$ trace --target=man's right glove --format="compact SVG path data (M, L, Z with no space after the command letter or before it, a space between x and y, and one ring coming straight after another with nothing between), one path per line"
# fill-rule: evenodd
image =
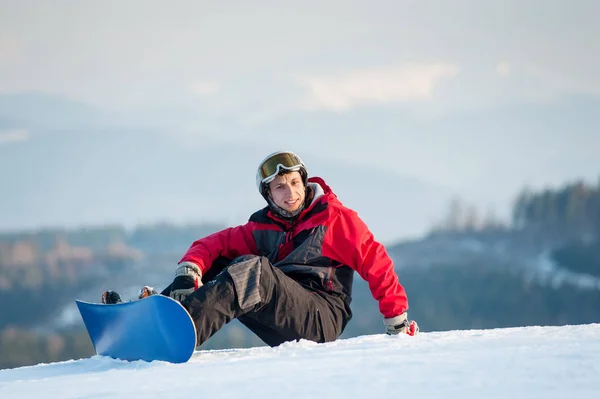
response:
M177 301L182 302L189 295L199 288L202 284L201 280L202 274L200 268L195 263L189 262L181 262L176 270L176 276L171 285L169 296Z
M408 321L406 311L404 313L398 316L391 318L385 318L384 323L386 327L386 333L389 335L395 335L403 333L413 336L419 332L419 328L417 324L414 320Z

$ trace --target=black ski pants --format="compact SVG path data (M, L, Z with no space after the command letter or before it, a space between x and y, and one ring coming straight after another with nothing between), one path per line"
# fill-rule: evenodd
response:
M252 256L243 256L235 260L225 268L213 279L207 282L183 301L182 305L187 309L195 323L197 334L197 346L201 345L227 323L236 318L268 345L273 347L287 341L304 339L320 343L334 341L340 336L349 318L340 298L308 289L272 265L266 257Z

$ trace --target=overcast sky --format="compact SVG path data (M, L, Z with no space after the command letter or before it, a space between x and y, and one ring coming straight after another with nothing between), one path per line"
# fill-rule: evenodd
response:
M508 0L494 2L477 0L438 1L228 1L0 1L0 94L35 92L60 96L111 112L142 116L158 112L176 119L178 128L168 133L186 145L208 138L233 141L264 142L266 150L286 146L333 159L350 159L455 190L481 203L506 202L522 184L555 184L578 177L594 181L600 173L600 108L600 1ZM35 138L35 133L25 127L0 131L0 146ZM507 153L515 159L507 164Z
M510 100L546 99L573 93L597 95L600 91L599 29L596 23L600 10L599 2L542 0L489 2L473 0L443 1L367 1L243 2L172 1L168 6L162 1L3 1L0 17L0 87L3 92L30 90L59 93L103 105L138 107L161 101L159 95L187 91L190 95L207 96L221 93L222 106L236 102L245 88L235 86L246 76L261 77L261 84L271 83L268 92L283 92L286 85L295 86L301 99L293 98L296 105L320 109L346 109L360 104L433 98L442 101L457 97L479 102L502 94ZM511 81L514 90L500 93L511 79L527 79L527 84ZM461 79L461 86L448 84ZM446 82L450 87L438 91ZM278 95L271 99L275 106Z

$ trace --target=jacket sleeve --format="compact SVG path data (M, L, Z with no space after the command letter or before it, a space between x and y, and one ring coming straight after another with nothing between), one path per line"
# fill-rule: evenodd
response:
M208 271L215 260L221 256L232 259L242 255L254 254L258 255L252 232L255 222L249 222L243 225L228 228L194 241L179 263L186 261L193 262L199 266L203 274Z
M342 208L329 227L324 240L323 249L323 255L336 260L353 268L368 284L374 299L378 301L380 311L385 319L397 316L408 310L408 303L405 289L400 283L394 268L394 263L382 244L375 240L374 236L355 211L346 208Z

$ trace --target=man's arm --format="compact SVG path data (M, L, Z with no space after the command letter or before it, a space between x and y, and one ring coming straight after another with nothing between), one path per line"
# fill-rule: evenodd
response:
M225 229L195 241L191 245L179 262L180 265L185 262L189 262L198 266L202 274L207 272L215 260L221 256L232 259L241 255L254 254L258 254L252 233L254 222L248 222L246 224Z
M366 225L360 218L357 213L347 208L342 208L339 214L329 227L323 245L323 255L339 261L353 268L368 284L372 294L379 304L379 309L385 320L398 317L408 310L408 302L405 290L401 284L395 271L393 262L387 253L383 245L377 241Z

